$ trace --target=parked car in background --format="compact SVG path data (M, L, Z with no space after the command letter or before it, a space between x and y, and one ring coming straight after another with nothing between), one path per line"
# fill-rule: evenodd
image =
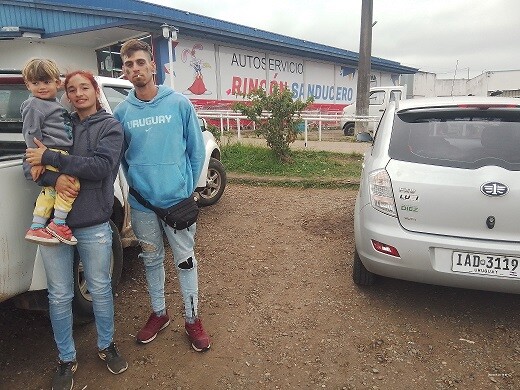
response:
M380 122L374 137L367 133L359 134L359 139L373 142L371 149L365 153L359 191L356 201L354 218L355 248L352 280L359 285L372 285L378 275L394 278L439 285L513 293L520 293L520 133L520 100L490 97L460 97L405 100L392 103L387 109Z
M406 88L403 86L381 86L370 88L369 99L369 109L368 116L374 118L373 120L369 121L368 128L370 132L374 131L376 126L384 112L390 103L404 99L406 99ZM354 136L355 124L354 116L356 115L356 102L344 107L342 113L343 116L340 124L345 136Z
M208 129L207 123L204 118L199 118L199 122L203 135L206 151L206 157L203 173L199 179L196 190L196 198L199 206L209 206L215 204L220 199L224 192L227 182L226 170L221 161L221 154L220 149L213 135Z

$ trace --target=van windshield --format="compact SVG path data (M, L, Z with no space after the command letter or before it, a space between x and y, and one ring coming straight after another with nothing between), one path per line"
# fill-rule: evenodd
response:
M393 159L432 165L455 167L466 169L475 169L489 165L501 166L506 169L515 171L520 170L520 108L490 108L486 109L449 107L445 108L406 110L395 115L389 150L389 156Z

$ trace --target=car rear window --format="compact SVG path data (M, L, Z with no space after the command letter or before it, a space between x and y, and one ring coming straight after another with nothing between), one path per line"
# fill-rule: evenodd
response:
M389 156L393 159L432 165L455 167L467 169L476 169L483 166L492 165L500 166L510 170L520 170L520 111L518 107L500 108L486 107L482 108L474 107L444 107L442 108L418 109L399 112L394 116L392 134L389 149Z

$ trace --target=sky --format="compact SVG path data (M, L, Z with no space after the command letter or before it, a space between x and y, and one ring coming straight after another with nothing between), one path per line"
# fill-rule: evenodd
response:
M472 78L486 71L520 70L520 1L516 0L373 0L373 14L372 55L436 74L438 78ZM359 53L361 9L362 0L220 0L216 1L192 0L146 0L154 3L210 17L343 49Z

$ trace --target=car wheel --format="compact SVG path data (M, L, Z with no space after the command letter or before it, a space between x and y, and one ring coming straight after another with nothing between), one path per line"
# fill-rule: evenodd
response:
M356 249L355 250L354 255L354 259L352 275L354 283L358 285L365 286L373 285L375 281L375 274L367 270L363 264Z
M74 321L75 325L93 322L94 318L92 299L87 287L83 267L78 251L75 250L73 273L74 271L74 292L73 307ZM123 263L123 250L119 233L114 223L110 220L110 224L112 231L112 245L111 268L111 281L113 293L121 278Z
M354 134L355 128L355 124L353 123L346 123L343 127L343 131L345 136L353 136Z
M219 200L223 193L227 182L226 172L224 167L220 161L212 157L209 162L206 183L206 187L199 191L198 190L197 202L199 206L207 206L215 204Z

